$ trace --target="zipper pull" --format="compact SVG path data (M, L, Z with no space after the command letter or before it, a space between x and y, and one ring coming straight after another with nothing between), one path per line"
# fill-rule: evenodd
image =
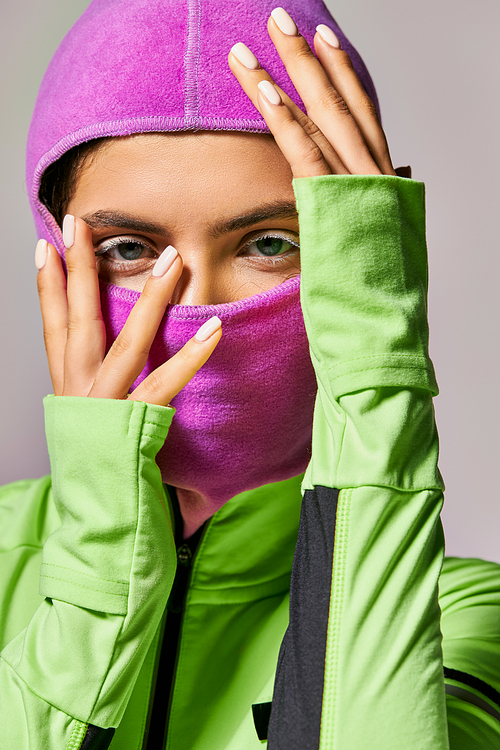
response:
M178 564L176 574L168 602L167 606L168 612L180 613L182 611L187 590L189 575L193 554L188 544L182 544L177 550L177 558Z
M182 544L177 550L177 559L179 564L185 567L189 567L191 563L192 557L192 553L190 547L186 544Z

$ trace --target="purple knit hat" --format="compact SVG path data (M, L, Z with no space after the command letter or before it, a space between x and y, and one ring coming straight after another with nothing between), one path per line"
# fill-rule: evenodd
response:
M29 131L27 151L27 182L38 235L52 241L63 255L64 250L60 231L53 218L38 199L40 180L45 169L73 146L95 138L153 131L170 131L194 129L269 132L266 124L229 69L227 55L236 41L247 44L276 82L304 110L303 106L267 33L267 22L277 0L94 0L66 36L53 58L42 82ZM344 35L321 0L287 0L283 4L312 48L316 26L322 22L333 29L347 52L369 96L378 105L375 89L363 61Z

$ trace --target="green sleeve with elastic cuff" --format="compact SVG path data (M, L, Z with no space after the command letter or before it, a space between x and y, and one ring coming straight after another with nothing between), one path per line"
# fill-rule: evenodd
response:
M39 590L44 599L27 627L3 649L0 662L0 732L2 747L32 750L44 747L78 750L90 724L103 730L118 726L134 684L166 606L176 568L175 546L160 473L154 459L166 437L175 409L131 401L48 396L44 401L54 500L62 523L44 545Z
M391 176L327 176L293 180L300 221L301 255L301 302L319 389L314 414L312 458L303 481L305 496L316 487L338 489L331 575L331 585L327 596L326 643L318 657L324 660L319 750L402 750L444 750L449 747L442 662L438 581L445 550L440 519L443 485L437 466L438 442L432 399L438 387L428 352L427 299L427 258L425 237L424 186L419 182ZM291 595L291 619L300 617L300 596L309 584L304 580Z

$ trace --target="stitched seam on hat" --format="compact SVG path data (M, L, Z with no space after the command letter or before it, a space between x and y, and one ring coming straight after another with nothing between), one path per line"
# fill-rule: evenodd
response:
M51 235L51 239L63 257L63 250L62 233L54 218L38 198L41 176L47 167L74 146L95 138L120 136L143 132L161 132L182 131L191 129L192 123L186 121L186 117L173 117L151 116L112 121L84 127L62 138L47 152L39 160L34 172L31 193L31 202ZM264 120L258 118L254 120L248 119L204 116L197 119L197 129L214 130L233 130L251 132L270 132L268 127Z
M185 59L185 114L186 120L194 126L197 125L199 110L199 101L198 68L200 52L200 33L201 15L200 0L188 0L188 26Z

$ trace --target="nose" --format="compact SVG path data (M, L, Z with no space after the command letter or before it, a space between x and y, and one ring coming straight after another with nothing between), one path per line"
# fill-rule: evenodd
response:
M209 263L203 257L203 250L199 248L193 253L177 248L183 262L183 270L172 295L171 304L192 306L197 305L214 305L228 300L221 299L220 280L216 271L216 263Z

